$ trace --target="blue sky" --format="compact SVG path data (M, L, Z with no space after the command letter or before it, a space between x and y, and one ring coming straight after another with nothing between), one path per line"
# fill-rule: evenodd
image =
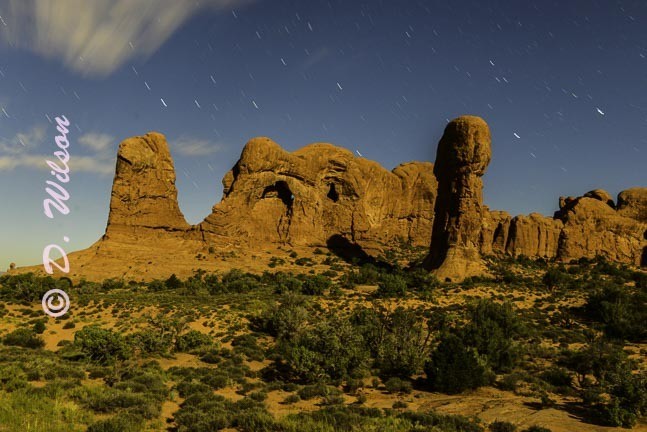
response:
M190 223L199 223L221 197L221 178L236 161L245 142L255 136L269 136L290 151L316 141L330 142L359 152L391 169L405 160L434 160L436 145L448 120L463 114L481 115L491 125L494 158L484 179L486 205L518 214L537 211L549 215L556 209L559 195L578 195L597 187L612 192L647 184L647 3L640 1L421 1L312 1L260 0L159 1L0 0L0 168L1 226L0 269L12 262L22 265L39 263L43 246L70 236L69 251L86 247L104 234L117 146L122 139L154 130L166 134L176 165L180 207ZM55 126L48 120L63 113L71 122L71 213L51 221L42 214L45 182L50 177L44 160L55 151Z

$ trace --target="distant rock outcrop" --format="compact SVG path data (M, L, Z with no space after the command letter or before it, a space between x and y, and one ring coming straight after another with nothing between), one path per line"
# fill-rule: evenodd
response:
M481 178L490 160L490 134L487 124L480 117L462 116L448 124L438 145L434 173L438 180L438 194L435 206L435 216L429 254L424 264L441 279L456 281L485 272L480 255L523 255L533 258L556 259L562 261L600 256L612 261L647 266L647 188L633 188L619 193L617 206L609 193L601 189L592 190L581 197L560 197L559 209L552 218L535 213L513 217L502 211L491 211L483 205L481 193L482 185Z
M461 280L466 277L483 273L484 268L480 258L483 224L487 211L482 202L482 177L491 159L491 141L489 127L481 118L473 116L464 116L451 121L446 127L438 146L434 170L434 174L438 180L438 194L435 205L435 216L431 240L430 252L425 264L441 279L454 280Z
M527 216L523 215L517 216L511 219L509 229L508 242L505 249L505 253L515 256L524 255L528 257L543 258L554 258L557 253L560 234L564 224L560 221L534 212Z
M564 225L561 231L557 253L557 258L566 261L583 257L590 258L597 256L602 256L612 261L622 262L637 265L641 265L647 230L647 220L645 213L647 206L647 188L635 188L620 193L617 208L607 192L598 189L587 193L581 197L565 200L556 213L555 218L562 221Z
M268 138L261 137L250 140L243 149L240 159L223 180L224 191L222 201L213 207L213 211L199 226L205 237L227 236L246 242L325 246L341 237L349 243L356 243L369 248L401 239L415 245L427 245L430 237L437 183L432 173L433 165L427 162L413 162L400 165L390 173L375 162L356 157L350 151L328 144L312 144L290 153Z
M375 162L356 156L349 151L329 144L315 143L290 153L268 138L254 138L245 145L239 160L223 179L223 198L201 224L191 226L187 223L178 205L174 165L164 136L154 132L124 140L119 147L106 234L88 249L69 254L73 278L103 279L109 277L148 279L175 274L186 277L198 269L225 269L234 266L251 270L259 269L258 259L280 251L282 247L327 247L336 252L347 251L347 256L364 258L404 241L414 245L431 246L424 264L442 279L458 280L485 272L481 255L521 255L566 261L599 255L613 261L636 265L647 265L647 188L638 187L622 191L615 202L607 191L596 189L578 197L560 197L558 211L551 217L535 214L512 217L507 212L490 210L482 202L482 177L491 159L490 131L487 124L480 117L464 116L449 123L438 145L436 162L408 162L388 171ZM42 271L42 266L13 269L9 271Z

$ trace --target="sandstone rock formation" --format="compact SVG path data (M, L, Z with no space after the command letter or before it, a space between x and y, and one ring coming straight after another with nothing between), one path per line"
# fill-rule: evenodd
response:
M375 254L404 240L414 245L431 245L425 264L442 279L458 280L484 272L481 255L521 255L566 261L599 255L614 261L637 265L647 265L647 188L637 187L620 192L616 204L607 191L596 189L578 197L560 197L558 211L551 217L534 214L512 217L504 211L489 210L482 202L482 177L490 160L490 136L487 124L478 117L464 116L449 123L439 144L436 163L416 162L401 164L390 173L375 162L356 157L349 151L329 144L315 143L293 152L287 152L269 138L254 138L246 144L239 160L223 179L224 196L202 223L192 226L187 223L178 206L173 162L164 136L153 132L124 140L119 147L106 234L88 249L69 254L73 278L86 277L97 281L111 276L138 280L165 277L173 273L186 278L199 268L215 270L236 267L254 271L267 265L267 258L285 245L289 247L328 247L334 250L344 249L360 255ZM228 254L240 252L234 261L218 258L218 251ZM41 265L9 271L42 271ZM215 252L205 261L207 249Z
M437 149L437 155L434 167L434 174L438 180L438 193L435 205L435 216L431 240L430 253L425 264L442 280L460 280L466 277L483 273L484 269L480 257L483 222L487 211L482 202L482 177L491 159L491 141L489 127L481 118L473 116L464 116L451 121L446 127Z
M438 145L434 173L439 182L430 252L424 264L441 279L458 281L470 276L484 273L481 255L523 255L533 258L556 259L562 261L600 256L613 261L637 265L647 265L647 188L634 188L619 193L617 206L609 193L601 189L592 190L581 197L560 197L559 209L552 218L535 213L513 217L502 211L491 211L483 205L481 193L482 185L481 178L490 160L490 136L487 124L480 117L462 116L448 124Z
M223 180L224 191L222 201L213 207L213 212L199 225L206 238L224 236L233 237L243 241L325 246L332 241L354 243L370 248L401 239L416 245L428 245L433 217L433 207L437 184L432 172L433 164L425 162L402 163L390 173L375 162L353 156L352 152L329 144L319 143L309 145L292 153L286 151L270 139L262 137L250 140L243 149L240 159Z
M566 262L584 257L589 258L600 256L612 261L636 265L646 265L647 235L647 188L633 188L619 193L617 207L608 192L598 189L586 193L581 197L559 197L560 210L551 218L535 213L526 216L522 215L511 218L506 212L490 211L484 215L480 249L482 254L506 254L514 256L524 255L528 257L537 258L555 259Z
M620 192L618 196L617 205L618 214L643 222L647 222L647 188L641 187L636 187Z
M151 132L145 135L129 138L123 141L119 146L110 203L109 217L105 237L109 238L114 235L125 235L135 237L151 235L151 231L182 231L190 228L179 208L175 183L176 179L173 161L165 138L162 134Z
M557 252L560 235L563 225L561 221L532 212L529 216L521 215L512 218L510 222L508 240L505 250L507 254L515 256L524 255L528 257L545 258L554 258Z
M563 206L556 212L555 217L563 222L564 226L560 234L558 249L556 255L558 259L566 261L582 257L591 258L600 255L612 261L622 262L636 265L640 265L643 258L646 245L647 220L645 213L647 206L647 188L635 188L620 193L618 210L607 192L600 190L591 191L580 197L565 201Z

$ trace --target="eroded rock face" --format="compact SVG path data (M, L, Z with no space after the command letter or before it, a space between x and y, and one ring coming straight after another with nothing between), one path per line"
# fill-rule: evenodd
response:
M643 187L636 187L634 188L628 189L619 193L617 203L618 213L623 216L632 218L641 222L647 222L647 188Z
M483 222L488 210L482 204L482 177L491 159L491 141L489 128L483 119L473 116L464 116L451 121L446 127L438 146L436 160L434 166L434 174L438 181L438 194L435 205L435 214L429 255L425 263L440 279L459 280L469 276L483 273L484 269L480 257Z
M74 278L85 277L95 280L118 276L138 279L167 278L172 272L187 278L198 268L217 270L238 267L253 270L259 268L256 254L279 249L280 245L328 247L360 254L379 252L385 244L396 245L399 240L431 247L425 265L443 279L458 280L485 272L481 255L521 255L568 260L600 255L617 262L647 265L647 188L632 188L619 193L616 204L606 191L597 189L578 197L562 197L559 201L560 210L552 218L536 214L512 217L504 211L490 211L482 202L482 177L490 161L490 134L487 124L478 117L464 116L449 123L438 146L437 163L415 162L401 164L390 173L375 162L356 157L350 151L328 144L313 144L290 153L268 138L254 138L244 147L240 159L223 179L224 197L200 225L188 225L178 206L173 162L164 136L155 132L124 140L119 148L106 234L90 248L69 255ZM231 262L216 258L217 253L240 251L240 256ZM11 271L40 271L43 266L35 266ZM208 260L195 261L208 250L213 250Z
M529 216L521 215L514 217L510 222L508 241L505 250L507 254L514 256L524 255L528 257L545 258L547 259L556 257L557 253L560 236L563 226L562 221L547 217L537 213L531 213Z
M333 242L345 241L370 247L400 239L419 245L428 244L433 216L433 205L437 185L432 172L433 164L415 162L403 164L389 172L375 162L355 157L350 151L325 143L312 144L291 153L284 150L276 143L268 138L261 137L250 140L244 148L237 164L223 178L224 193L222 201L214 206L212 213L199 225L207 239L211 236L231 236L244 241L326 246Z
M155 132L151 132L145 135L125 139L119 146L110 203L110 210L106 234L107 238L120 234L135 236L149 230L170 231L182 231L190 228L179 208L175 183L176 178L173 161L164 135Z
M608 195L590 192L581 197L570 200L556 212L555 217L563 222L564 226L560 234L557 256L560 260L567 261L583 257L592 258L599 255L613 261L637 265L644 265L647 228L647 219L645 211L647 207L647 188L633 188L619 194L617 211Z

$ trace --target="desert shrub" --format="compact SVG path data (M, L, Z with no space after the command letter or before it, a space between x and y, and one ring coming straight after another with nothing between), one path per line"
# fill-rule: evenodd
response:
M282 265L285 264L285 260L281 258L273 256L274 257L271 257L269 262L268 267L273 268L274 268L278 265Z
M251 327L255 330L260 331L281 339L289 339L298 333L306 324L310 318L307 300L302 296L289 293L282 296L279 304L269 308L259 315L250 317Z
M173 273L169 278L165 280L164 285L165 285L167 289L178 289L182 287L183 285L182 281Z
M267 392L263 391L258 391L260 392L253 392L249 394L249 397L253 400L258 401L256 402L261 402L267 399L268 395Z
M320 275L308 275L302 277L303 284L302 285L301 292L306 295L323 295L324 291L331 287L331 281L327 277Z
M278 341L277 350L287 371L288 378L308 382L314 382L322 379L329 380L335 380L342 379L361 372L366 366L368 358L361 335L357 334L348 321L343 319L317 322L312 328L302 329L290 340L282 339Z
M124 281L122 280L124 279L108 278L110 279L105 279L101 284L101 289L104 291L109 291L123 288L126 286Z
M44 321L43 320L39 320L34 323L33 330L36 334L43 334L46 329L46 326Z
M234 348L234 352L242 354L250 360L262 361L265 358L263 350L257 343L256 338L250 334L245 334L237 336L232 339L231 343Z
M220 284L220 292L231 293L245 293L256 289L260 287L258 279L256 276L242 271L238 269L233 269L223 275ZM211 294L215 293L214 290L210 290Z
M150 330L142 330L128 336L127 340L130 345L138 349L141 353L148 354L158 354L163 355L168 353L172 347L172 336L171 334Z
M353 270L345 275L345 281L347 286L351 287L354 285L373 285L378 283L381 278L382 274L380 270L375 266L371 264L365 264L356 271Z
M410 381L406 380L402 380L396 377L392 377L385 382L385 386L386 390L390 393L403 393L408 394L412 392L412 385Z
M46 292L51 289L57 288L63 282L58 282L52 276L41 277L37 276L32 273L25 273L27 274L5 275L0 276L0 299L5 301L28 302L38 302Z
M307 385L301 388L296 394L303 400L308 400L312 399L316 397L324 397L328 396L332 394L339 394L339 390L334 387L328 386L321 383L311 385Z
M378 297L403 297L406 295L407 285L407 281L401 276L397 274L383 274L380 281L378 283L378 288L375 294Z
M266 282L274 287L274 292L277 294L284 294L288 292L296 293L300 293L303 285L303 281L289 273L278 272L273 274L265 274L264 278Z
M258 402L247 398L234 402L223 397L209 392L191 394L182 404L180 410L175 413L174 417L178 431L189 432L207 432L229 428L234 428L245 432L262 431L276 431L281 429L275 429L275 422L263 406L262 402Z
M175 346L176 351L183 352L189 352L196 349L207 346L212 345L213 341L212 337L196 330L190 330L190 331L178 337Z
M19 346L21 347L35 349L44 347L45 344L42 338L37 335L33 330L24 328L18 328L5 336L3 339L3 344L11 346Z
M30 377L19 367L15 365L0 365L0 389L8 392L12 392L19 389L27 387L29 385L28 380Z
M425 362L428 358L430 345L430 331L421 316L413 310L399 307L391 311L377 305L371 308L360 307L354 310L350 318L352 324L362 336L371 355L375 360L375 367L379 369L381 376L391 376L408 377L422 371Z
M285 404L291 404L299 402L301 399L299 395L297 394L291 394L284 399L282 403Z
M609 282L600 282L601 286L593 291L589 296L585 308L588 316L604 324L604 331L610 337L628 340L634 342L642 342L647 340L647 327L645 323L647 319L647 289L631 289L625 286Z
M145 394L107 387L93 388L86 390L86 394L81 398L84 405L96 412L105 413L110 413L125 409L142 406L150 403Z
M572 377L570 373L566 370L562 368L557 367L553 367L545 371L541 375L541 379L550 384L556 387L567 387L571 385L572 381Z
M351 379L347 379L346 385L344 387L344 391L347 393L352 394L356 393L359 388L363 387L363 381L362 379L354 378L349 378Z
M613 426L632 427L636 424L637 419L647 414L647 372L643 372L636 374L632 373L628 368L621 368L612 374L608 375L602 384L605 392L609 394L611 402L601 407L604 420Z
M440 282L435 275L426 270L422 268L417 268L410 272L404 273L404 276L406 280L407 287L411 290L419 292L428 292L433 290L439 286Z
M200 270L192 276L188 278L184 283L182 293L189 295L196 295L205 289L209 286L203 279L203 274Z
M459 415L440 414L432 411L428 412L420 412L406 411L397 415L397 418L406 419L418 427L422 427L433 428L430 430L437 430L445 432L482 432L483 428L478 424L478 420L472 420L466 417Z
M547 428L539 426L533 425L528 428L523 430L522 432L551 432L551 430Z
M76 323L73 321L68 321L63 325L63 329L72 329L76 327Z
M201 356L200 359L202 361L209 364L216 364L221 362L222 360L219 349L210 349Z
M149 290L156 292L162 291L168 288L164 281L159 280L155 279L147 283L147 286Z
M108 363L117 360L122 360L127 359L130 355L130 347L122 336L118 333L93 325L84 327L82 330L76 332L74 338L74 343L89 359L103 363Z
M572 278L566 271L563 267L552 267L546 271L542 278L542 282L548 291L555 291L559 289L566 289L571 282Z
M314 264L311 258L305 257L300 257L302 258L297 258L294 262L294 264L301 266L310 266Z
M518 428L513 424L509 422L496 420L497 421L495 421L489 425L489 431L494 432L515 432Z
M632 372L634 365L621 348L610 344L602 340L597 340L590 345L578 351L564 351L560 363L575 372L582 391L582 398L597 414L605 423L613 426L632 427L636 422L638 418L647 414L647 372L643 371L636 373ZM601 394L607 394L608 398L600 398Z
M499 304L490 300L481 300L470 307L469 316L470 322L461 329L461 337L466 344L477 349L479 354L485 356L488 363L496 372L508 371L515 365L519 358L519 348L513 339L523 334L523 326L515 311L510 303Z
M477 388L492 383L494 377L487 364L486 360L480 356L476 349L467 345L458 335L447 333L442 336L439 344L431 356L431 360L425 369L429 383L434 390L450 394L460 393L465 390Z

